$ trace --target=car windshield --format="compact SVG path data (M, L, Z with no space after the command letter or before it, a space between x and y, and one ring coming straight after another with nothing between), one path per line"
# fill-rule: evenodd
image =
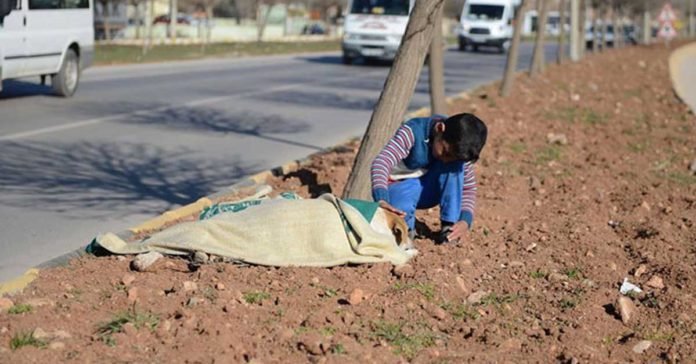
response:
M492 5L471 4L468 9L467 18L471 20L498 20L502 19L504 11L504 6Z
M365 14L388 15L409 15L409 0L354 0L351 9L351 14Z

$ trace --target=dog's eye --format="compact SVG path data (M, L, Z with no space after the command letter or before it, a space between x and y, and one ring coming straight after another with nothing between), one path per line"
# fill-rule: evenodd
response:
M401 243L402 241L402 232L400 228L394 227L392 230L393 233L396 239L397 243Z

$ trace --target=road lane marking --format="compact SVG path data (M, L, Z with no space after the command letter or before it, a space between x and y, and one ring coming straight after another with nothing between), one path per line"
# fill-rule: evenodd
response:
M295 83L273 87L262 91L253 91L224 96L220 96L191 101L177 106L163 106L124 113L103 117L85 120L22 132L0 136L0 141L8 141L21 139L39 135L57 132L99 124L113 120L130 116L141 116L159 113L168 110L183 107L192 107L217 103L218 102L232 100L252 96L256 96L295 88L303 86L361 78L372 76L383 73L383 70L378 70L359 75L354 75L329 79L318 80L313 82Z

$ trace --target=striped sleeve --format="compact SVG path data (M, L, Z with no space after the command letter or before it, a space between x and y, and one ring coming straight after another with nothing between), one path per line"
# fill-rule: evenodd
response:
M387 191L389 176L393 167L400 161L407 157L414 143L415 139L413 132L410 127L406 125L402 125L374 160L371 167L371 178L373 195L374 201L384 200L388 202L388 195Z
M462 203L461 207L460 220L465 220L468 224L469 228L471 228L473 222L474 210L476 201L477 185L473 165L467 162L465 165L465 169L462 193Z

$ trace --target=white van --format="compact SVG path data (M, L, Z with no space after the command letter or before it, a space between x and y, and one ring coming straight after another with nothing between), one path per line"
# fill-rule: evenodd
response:
M1 80L32 76L41 76L42 84L46 76L51 76L52 86L56 94L67 97L73 95L78 86L81 71L92 63L94 52L94 40L92 0L0 0L0 91L1 89Z
M343 57L343 64L351 64L356 58L370 59L393 60L399 47L407 25L410 12L416 0L349 0L348 7L348 12L345 17L344 26L344 34L342 43Z
M467 0L464 5L462 12L458 34L459 42L459 49L463 51L470 47L473 51L477 51L480 46L489 46L498 48L502 52L506 52L509 48L513 33L513 21L517 8L520 4L520 0Z

